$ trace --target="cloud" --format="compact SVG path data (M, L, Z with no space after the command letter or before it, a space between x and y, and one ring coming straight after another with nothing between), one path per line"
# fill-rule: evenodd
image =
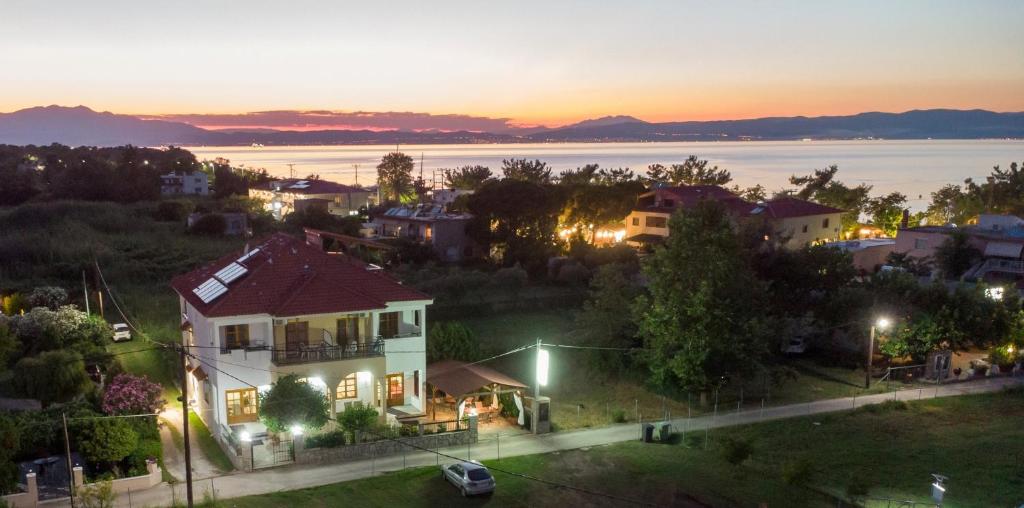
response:
M349 112L318 110L281 110L231 114L175 114L146 116L145 118L179 121L210 129L239 129L322 130L335 129L356 130L451 131L463 131L505 133L518 130L509 118L495 118L454 114L436 114L408 112Z

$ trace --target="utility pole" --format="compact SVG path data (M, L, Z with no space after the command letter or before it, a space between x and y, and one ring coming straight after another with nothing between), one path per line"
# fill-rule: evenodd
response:
M179 371L180 370L182 390L181 400L182 404L182 421L185 463L186 492L187 508L193 508L192 472L191 465L190 440L188 420L189 418L188 387L186 365L186 352L184 346L178 344L177 348L180 354Z
M865 385L865 389L870 389L871 372L873 356L875 333L875 326L873 323L870 328L869 342L866 359Z
M540 366L541 339L538 337L536 341L536 346L535 346L537 354L536 357L536 363L537 367L535 371L540 372L539 366ZM538 379L535 383L535 401L539 401L540 393L540 380Z
M292 163L288 163L290 164L285 164L289 167L290 171L290 178L294 178L295 177L294 168L294 164Z
M66 453L67 459L69 496L72 508L75 508L74 484L72 464L67 423L66 413L62 413L63 428L64 432Z
M355 185L358 186L359 184L358 178L358 174L359 164L353 164L353 165L355 172Z
M89 315L91 314L90 309L88 288L87 287L85 270L83 269L82 273L83 283L83 292L86 314Z

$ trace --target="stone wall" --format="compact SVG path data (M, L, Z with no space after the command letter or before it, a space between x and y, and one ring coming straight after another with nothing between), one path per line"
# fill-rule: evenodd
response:
M116 494L132 491L145 490L162 482L161 470L155 460L148 460L147 465L147 475L118 479L111 481L112 491ZM35 473L30 473L26 475L26 484L25 492L0 497L4 501L10 506L16 508L34 508L44 504L62 503L67 502L67 497L43 502L38 499L37 477ZM73 467L73 481L76 489L84 487L84 475L81 467Z
M293 438L295 454L295 464L318 464L351 461L402 453L403 450L412 451L420 448L433 450L439 448L469 444L477 442L478 437L476 417L470 417L468 430L457 431L398 438L367 443L360 443L335 447L305 448L303 436L297 436Z

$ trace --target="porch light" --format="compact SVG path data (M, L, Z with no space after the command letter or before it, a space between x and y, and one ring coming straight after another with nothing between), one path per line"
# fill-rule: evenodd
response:
M889 320L889 319L883 317L878 319L876 325L877 329L883 330L887 329L890 325L891 324Z
M537 353L537 365L536 370L537 382L539 386L547 386L549 377L549 365L550 361L549 352L546 350L538 348Z
M250 442L252 441L251 434L247 431L242 431L240 434L240 440L244 442Z
M300 436L303 434L303 430L301 425L296 424L296 425L291 426L290 430L292 435L295 436Z

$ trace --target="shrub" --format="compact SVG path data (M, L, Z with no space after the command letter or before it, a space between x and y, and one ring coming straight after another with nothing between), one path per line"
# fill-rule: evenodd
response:
M427 354L429 363L448 359L468 361L476 360L480 356L479 344L470 329L458 322L440 322L433 325L430 330L427 342Z
M352 441L355 442L355 436L356 432L363 432L371 429L377 422L378 414L375 408L358 402L347 407L344 411L337 415L337 421L344 431L352 434Z
M870 487L866 480L857 474L855 472L846 484L846 494L849 500L853 501L858 498L866 497L869 493Z
M180 222L186 220L188 215L191 211L191 207L180 201L161 201L153 214L153 218L159 221L170 222Z
M627 419L625 410L621 409L617 409L611 412L611 416L612 422L617 423L626 423Z
M878 414L893 411L903 411L908 409L909 407L907 403L903 401L893 400L888 400L875 404L869 404L862 407L863 411L873 414Z
M789 485L796 485L800 486L805 485L809 482L813 472L813 467L810 461L804 458L787 460L782 466L781 473L781 477L784 482Z
M202 216L191 225L189 231L194 234L209 236L221 236L225 233L227 225L225 218L220 214L210 213Z
M50 286L43 286L35 288L27 297L28 304L31 308L40 307L44 307L55 311L59 308L67 303L68 297L67 291L62 288Z
M84 485L76 490L76 495L83 508L108 508L113 507L116 497L113 491L111 480L106 480Z
M129 374L117 374L104 392L101 408L107 415L125 415L155 413L159 412L164 406L166 401L161 398L162 388L159 384L150 382L145 376L136 376Z
M517 418L519 415L519 410L516 404L512 393L507 392L499 394L499 404L501 408L500 413L501 416L506 417Z
M744 462L751 456L753 449L751 442L741 438L735 439L727 439L722 442L723 447L722 450L723 456L727 462L734 465L738 465Z
M94 463L112 463L121 461L132 453L138 445L138 436L129 422L121 418L113 418L111 419L87 419L78 421L74 426L78 444L78 449L87 460Z
M575 286L579 286L583 285L589 280L591 273L586 267L579 263L575 262L571 262L562 264L558 271L557 278L559 282Z
M347 445L346 435L344 431L336 430L327 432L309 436L306 440L306 447L311 448L331 448Z
M127 464L127 469L125 476L129 477L147 474L147 460L152 459L157 460L161 458L162 454L162 447L159 438L154 439L140 439L135 449L128 456L126 460Z

